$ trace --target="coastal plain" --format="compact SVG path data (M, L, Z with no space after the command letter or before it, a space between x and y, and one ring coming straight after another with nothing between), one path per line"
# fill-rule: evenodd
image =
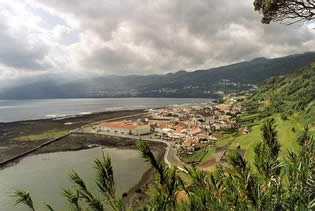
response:
M95 113L84 115L80 115L67 118L51 119L46 119L23 121L4 123L0 123L0 162L10 158L33 148L48 141L62 136L67 134L73 130L102 120L106 120L143 114L145 110L141 109L139 110L132 110L114 111ZM72 141L71 144L64 144L65 139L59 140L58 143L46 147L34 153L39 153L59 151L78 150L86 148L90 145L100 141L100 139L105 140L111 140L113 139L104 137L100 138L86 138L83 142L81 137L76 137L76 141ZM119 143L113 142L110 143L103 141L103 144L108 146L114 144L113 146L121 147L126 143L127 147L131 145L128 141ZM74 140L74 138L71 134L67 139Z

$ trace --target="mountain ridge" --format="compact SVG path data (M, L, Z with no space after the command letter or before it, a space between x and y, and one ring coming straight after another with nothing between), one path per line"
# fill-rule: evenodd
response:
M54 98L75 98L98 97L200 97L209 98L218 97L217 92L225 93L238 92L253 89L269 77L282 75L294 72L311 62L315 60L315 52L307 52L307 53L291 55L284 57L270 59L268 58L260 57L252 60L204 70L197 70L190 72L182 70L174 73L170 73L162 75L134 75L120 76L98 77L64 83L59 82L51 79L44 81L39 81L29 84L0 90L0 99L31 99Z

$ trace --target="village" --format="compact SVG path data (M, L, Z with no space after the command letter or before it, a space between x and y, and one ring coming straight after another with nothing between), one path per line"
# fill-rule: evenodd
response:
M176 155L181 160L199 150L209 146L215 146L216 141L223 137L215 132L218 131L231 131L238 128L236 118L242 111L242 106L236 102L219 104L211 103L186 107L188 106L171 106L166 108L154 109L149 109L147 117L135 119L106 122L101 122L94 126L94 131L97 133L115 136L125 136L134 137L140 139L161 140L169 143ZM246 133L249 131L245 130L242 132Z

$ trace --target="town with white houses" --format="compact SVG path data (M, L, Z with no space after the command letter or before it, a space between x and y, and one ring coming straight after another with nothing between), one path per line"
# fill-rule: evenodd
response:
M227 130L239 127L238 126L235 117L242 112L242 106L232 101L233 103L220 104L208 103L210 104L195 105L190 107L184 106L172 106L167 108L153 109L148 110L149 115L144 118L129 120L124 120L108 122L102 122L96 125L95 129L99 133L112 135L129 136L136 137L140 139L144 138L159 139L173 143L173 147L180 158L191 154L195 151L207 146L215 145L215 142L221 138L215 131Z

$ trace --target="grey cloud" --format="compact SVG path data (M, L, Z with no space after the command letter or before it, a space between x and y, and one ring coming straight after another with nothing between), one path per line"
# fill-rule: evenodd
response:
M135 60L131 59L137 56L127 49L111 49L107 47L102 47L104 48L100 48L93 53L93 55L87 57L84 62L86 66L92 67L93 68L100 69L108 73L114 74L117 73L119 74L119 71L123 71L127 69L128 66L135 62Z
M310 31L302 25L296 24L298 25L286 26L278 27L278 26L274 24L269 26L269 27L264 25L263 30L264 28L264 41L274 44L279 45L299 46L302 43L310 40L314 40L315 39L314 34L310 33Z
M42 70L50 67L46 64L41 63L41 59L42 60L46 54L48 49L43 46L39 45L35 46L31 46L25 41L25 37L21 37L17 38L13 36L8 32L8 25L0 20L0 63L1 63L9 67L20 69L27 69L32 71L35 70ZM3 17L2 20L6 20Z
M77 0L37 0L39 3L75 18L80 22L82 31L94 32L102 41L110 43L119 36L119 28L124 24L131 28L127 43L116 43L113 48L103 47L96 48L87 56L83 56L81 64L87 69L94 68L109 74L145 73L143 74L168 72L183 69L189 69L204 68L246 60L261 56L270 57L303 52L313 50L310 46L302 45L315 39L314 34L303 26L289 26L276 24L264 25L260 23L260 15L253 10L253 0L241 0L237 1L225 0L173 0L139 1L133 0L109 1L93 0L89 1ZM144 57L129 45L147 48L150 52L149 57ZM233 31L233 25L247 31ZM199 39L200 44L196 43Z

